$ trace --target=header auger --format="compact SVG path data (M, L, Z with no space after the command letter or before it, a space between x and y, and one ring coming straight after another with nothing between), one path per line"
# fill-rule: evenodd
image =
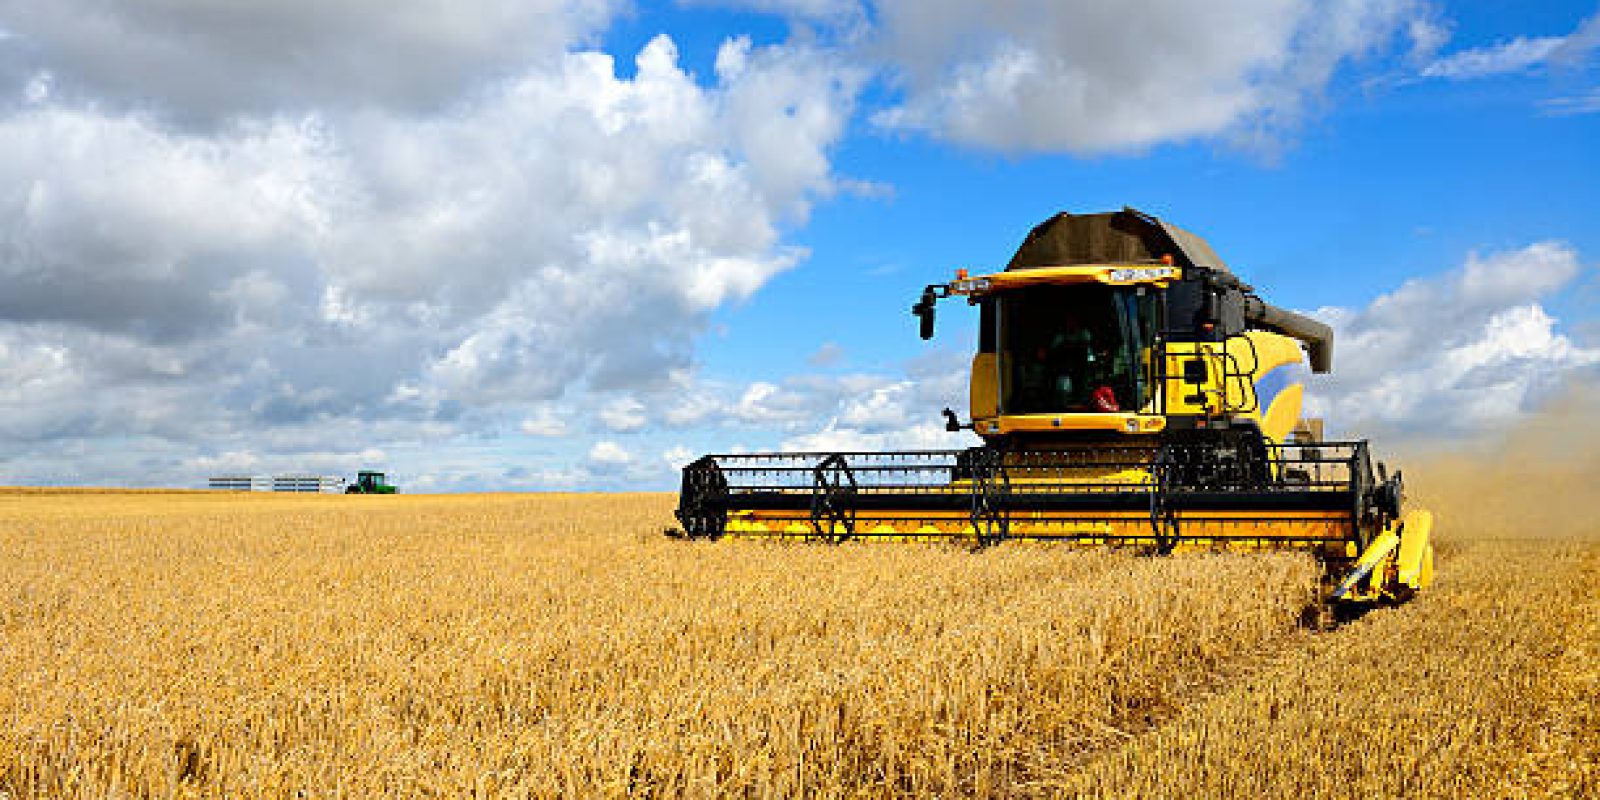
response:
M967 424L945 408L949 430L971 429L983 442L966 450L706 455L684 468L678 518L690 538L743 537L889 541L951 538L983 546L1014 538L1142 547L1161 553L1184 549L1306 549L1319 555L1338 579L1329 597L1347 603L1403 600L1432 581L1431 514L1403 508L1402 476L1374 463L1366 441L1321 441L1321 421L1300 419L1305 377L1332 369L1333 332L1321 322L1268 304L1231 272L1200 237L1130 208L1110 213L1056 215L1033 229L1003 271L927 286L912 309L924 340L933 336L937 301L960 296L979 311L979 336L972 361Z

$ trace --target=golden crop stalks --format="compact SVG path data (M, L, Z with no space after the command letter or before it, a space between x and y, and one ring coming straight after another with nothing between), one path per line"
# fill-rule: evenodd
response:
M1485 500L1474 475L1422 468L1416 489L1440 512L1441 579L1430 595L1320 634L1298 623L1319 580L1310 557L1288 554L1142 556L1011 542L978 554L940 544L897 548L732 542L689 545L660 537L674 498L654 495L305 497L211 494L0 493L0 797L575 796L1352 796L1594 796L1596 783L1600 551L1591 517L1545 527L1542 540L1515 528L1516 500Z

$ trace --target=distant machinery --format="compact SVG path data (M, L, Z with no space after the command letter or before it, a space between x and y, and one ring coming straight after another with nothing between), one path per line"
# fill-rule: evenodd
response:
M358 471L357 481L345 487L346 494L395 494L399 491L396 486L388 483L384 472L368 470Z
M335 494L343 492L346 482L343 477L302 473L286 473L268 476L236 474L211 477L208 482L209 489L226 491Z
M328 476L300 473L273 475L272 482L272 491L292 493L338 493L345 481L337 476Z
M245 475L223 475L211 477L208 483L209 488L213 490L246 492L251 491L267 492L272 490L272 479L268 477Z

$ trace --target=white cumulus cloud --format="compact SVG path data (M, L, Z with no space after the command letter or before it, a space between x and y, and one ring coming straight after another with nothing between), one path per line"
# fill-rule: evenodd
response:
M572 432L566 418L549 405L540 405L534 409L533 413L519 424L518 429L522 434L538 437L558 438L567 436Z
M1233 0L1203 3L1174 0L1113 4L1009 0L984 4L947 0L879 0L881 51L899 77L904 102L877 114L875 120L886 128L922 130L968 145L1014 152L1059 151L1086 153L1129 151L1157 144L1293 125L1307 100L1317 97L1338 66L1420 33L1414 23L1427 18L1425 5L1411 0Z
M644 404L632 397L625 396L617 398L601 407L597 414L598 419L607 430L618 433L634 432L643 429L649 422Z
M608 440L602 440L595 443L589 451L588 460L592 466L602 469L614 469L628 466L634 462L634 455L618 443Z
M530 62L557 59L574 41L585 41L603 29L624 4L615 0L275 0L271 2L216 2L209 0L49 0L0 0L0 9L13 59L48 67L61 89L126 108L158 106L177 119L213 122L237 113L375 104L416 109L438 108L482 82L515 73Z
M1423 77L1457 80L1468 80L1522 72L1548 64L1576 66L1586 59L1600 44L1600 14L1596 14L1581 22L1572 33L1560 36L1519 36L1489 45L1458 51L1429 62L1420 72Z
M515 432L557 438L568 430L546 410L583 394L664 386L691 362L696 339L714 310L743 300L804 257L781 233L835 188L828 152L841 136L860 78L802 46L728 44L732 64L704 84L680 67L674 43L662 35L641 48L632 77L619 77L611 55L580 50L527 61L430 112L357 104L306 111L234 112L225 123L196 127L172 121L188 96L157 98L146 108L87 101L65 54L45 49L80 87L0 111L0 238L0 369L11 377L0 404L13 412L1 422L0 478L187 483L196 458L234 453L358 452L370 441L416 442ZM637 414L610 409L615 430L638 429ZM110 448L101 458L73 455L73 448Z
M1471 257L1457 270L1438 276L1412 280L1361 309L1324 308L1317 314L1329 320L1336 330L1336 363L1333 375L1313 382L1309 413L1325 416L1332 426L1346 430L1379 426L1414 432L1471 431L1512 421L1568 382L1576 372L1600 364L1600 349L1584 348L1565 334L1544 304L1578 278L1583 269L1576 250L1559 242L1541 242L1516 250Z
M1562 37L1517 38L1490 46L1460 51L1430 63L1422 71L1422 76L1458 80L1484 77L1520 71L1543 62L1560 47L1563 41Z

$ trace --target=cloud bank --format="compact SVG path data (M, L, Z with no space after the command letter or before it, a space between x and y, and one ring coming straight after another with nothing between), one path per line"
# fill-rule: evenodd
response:
M1518 73L1549 65L1571 68L1580 67L1600 45L1600 12L1581 22L1572 33L1560 36L1517 37L1481 47L1465 49L1434 60L1421 70L1422 77L1454 80L1469 80Z
M242 112L272 113L338 106L440 109L488 79L518 75L530 64L555 64L574 43L587 42L604 29L625 4L611 0L283 0L261 3L221 3L205 0L57 0L0 0L0 20L11 35L3 63L15 73L47 72L72 95L123 108L141 107L187 122L214 123Z
M405 479L415 489L585 487L663 481L701 446L720 442L807 449L964 446L972 436L944 432L937 410L965 405L965 355L945 352L874 371L848 368L848 340L824 346L790 376L745 381L703 374L695 354L716 311L741 303L807 258L792 236L816 204L861 184L836 172L832 158L853 124L1007 153L1120 153L1191 140L1233 141L1291 130L1342 71L1400 46L1443 78L1582 57L1600 30L1592 18L1570 36L1520 40L1435 58L1446 37L1421 0L1241 0L1203 4L1158 0L1116 6L1017 0L982 5L941 0L706 0L705 4L788 16L794 35L774 45L738 36L722 42L708 74L690 74L668 35L650 40L621 67L595 44L628 5L610 0L211 3L198 0L0 0L0 371L0 483L194 484L210 471L349 470L386 461L424 463ZM1549 300L1583 278L1579 254L1557 242L1472 258L1459 271L1402 286L1365 309L1327 309L1342 334L1340 376L1317 390L1323 413L1355 425L1474 424L1507 418L1595 360L1594 348L1565 334ZM1583 113L1591 105L1576 100L1550 113ZM876 104L857 115L867 85Z
M1337 361L1333 375L1313 383L1310 413L1325 416L1334 427L1344 431L1383 431L1395 435L1472 434L1509 425L1600 364L1600 346L1580 344L1564 332L1546 304L1580 284L1586 271L1576 251L1561 242L1540 242L1515 250L1470 256L1462 266L1445 274L1411 280L1360 309L1325 308L1316 313L1335 327Z
M1278 1L1235 0L1226 3L1146 2L1131 4L1060 3L1019 0L984 4L885 0L877 5L883 27L883 52L896 69L905 94L902 104L878 113L875 121L888 128L928 131L962 144L1011 152L1065 151L1084 154L1138 150L1157 144L1293 128L1308 102L1315 101L1341 64L1360 59L1403 38L1425 11L1418 3L1380 0Z
M168 2L120 6L79 27L64 8L1 8L11 40L50 66L49 86L0 115L0 368L14 378L0 391L1 481L165 481L197 468L302 468L328 452L351 460L371 456L370 442L401 444L522 430L560 435L548 406L564 396L661 384L690 363L695 339L714 310L746 299L774 275L794 267L805 252L782 241L784 228L803 222L813 202L832 193L835 178L826 152L839 141L861 77L803 45L757 47L742 38L723 43L714 75L702 83L680 67L674 42L665 35L648 42L621 78L610 54L565 49L600 16L601 4L481 4L462 11L463 27L427 28L408 16L441 9L389 10L388 4L290 4L213 13ZM370 83L391 66L406 74L457 62L451 86L392 96ZM340 51L339 21L366 16L390 18L363 43L373 51ZM306 33L292 60L252 49L255 35ZM202 67L213 47L238 51L222 78ZM156 52L171 55L116 83L124 68ZM629 408L611 408L610 428L636 431ZM239 94L215 94L207 81L244 87ZM465 12L487 10L506 30ZM293 95L249 92L258 83Z

